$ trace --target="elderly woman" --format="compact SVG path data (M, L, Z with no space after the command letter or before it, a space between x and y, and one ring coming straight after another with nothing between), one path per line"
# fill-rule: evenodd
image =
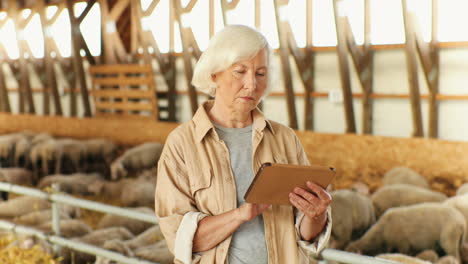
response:
M226 27L214 36L196 66L192 82L198 89L213 96L215 100L205 102L197 111L192 120L176 128L168 137L158 165L158 173L155 199L156 211L160 226L170 249L174 254L176 263L268 263L272 264L307 263L310 256L318 253L327 243L331 230L330 195L318 185L308 182L308 189L295 188L290 194L291 206L284 206L245 203L243 197L256 172L264 162L269 162L305 165L309 164L305 153L293 130L283 125L266 119L256 106L266 94L270 77L271 50L264 36L255 30L245 26L236 25Z

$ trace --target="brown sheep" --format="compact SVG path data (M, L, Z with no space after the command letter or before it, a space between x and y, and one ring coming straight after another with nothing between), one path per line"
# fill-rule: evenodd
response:
M460 251L465 238L466 222L460 212L449 206L438 203L423 203L404 207L392 208L385 212L382 216L360 239L349 244L346 250L360 253L373 255L384 252L392 252L396 251L408 255L412 255L427 249L436 249L438 244L444 250L446 254L451 255L460 260Z
M405 167L395 167L387 172L383 177L382 185L401 184L407 184L417 186L424 188L429 188L429 184L426 178L425 178L416 172L409 168Z
M332 237L335 244L334 247L340 249L344 248L352 239L357 237L364 233L367 229L375 223L376 219L372 202L369 197L354 191L342 189L344 190L339 190L331 192L332 198L332 217L333 221L332 226Z
M35 226L40 225L48 221L51 221L52 217L52 213L51 209L46 209L44 210L31 212L27 214L18 217L14 219L14 222L23 225L31 226ZM64 210L60 210L60 218L63 219L69 219L71 218L69 214Z
M110 214L105 214L100 220L97 226L98 229L101 229L111 227L116 227L120 226L126 228L135 235L137 235L143 232L147 229L153 225L153 224L146 222L142 221L121 216ZM128 208L136 211L149 214L154 215L154 211L152 209L145 207L138 208Z
M162 152L163 144L151 142L149 143L142 144L127 150L124 154L119 157L112 163L111 168L111 179L116 180L127 176L130 171L139 171L147 169L154 168L156 165Z
M402 184L394 184L381 187L376 192L372 194L371 198L373 202L374 207L377 218L379 218L386 210L390 208L411 205L426 202L440 202L444 201L447 197L445 194L412 185Z

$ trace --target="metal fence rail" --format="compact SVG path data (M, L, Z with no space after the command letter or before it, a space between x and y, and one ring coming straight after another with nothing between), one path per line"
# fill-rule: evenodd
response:
M118 253L87 244L67 239L60 236L59 221L58 204L65 204L87 209L126 217L156 224L158 223L156 216L152 214L148 214L132 210L104 204L83 199L76 198L69 195L58 193L56 189L52 194L36 189L3 182L0 182L0 191L2 191L31 196L51 201L52 205L52 218L54 235L49 235L35 229L0 220L0 229L5 229L16 233L23 234L32 235L40 239L46 240L54 245L63 246L82 252L110 259L120 263L131 264L159 264L152 262L128 257ZM399 264L397 262L371 257L333 249L325 249L321 252L321 256L325 263L328 261L333 261L345 264Z

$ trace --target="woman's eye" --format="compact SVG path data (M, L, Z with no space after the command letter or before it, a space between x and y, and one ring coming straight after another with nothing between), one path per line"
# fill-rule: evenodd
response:
M265 76L266 74L267 73L260 72L256 74L259 76Z

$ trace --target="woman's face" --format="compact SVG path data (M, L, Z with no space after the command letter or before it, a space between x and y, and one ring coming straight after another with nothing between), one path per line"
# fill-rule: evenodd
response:
M267 87L268 70L267 67L268 63L267 50L263 49L256 54L254 58L238 61L225 70L215 74L212 77L214 81L218 86L216 90L215 101L233 110L240 112L249 112L256 108Z

